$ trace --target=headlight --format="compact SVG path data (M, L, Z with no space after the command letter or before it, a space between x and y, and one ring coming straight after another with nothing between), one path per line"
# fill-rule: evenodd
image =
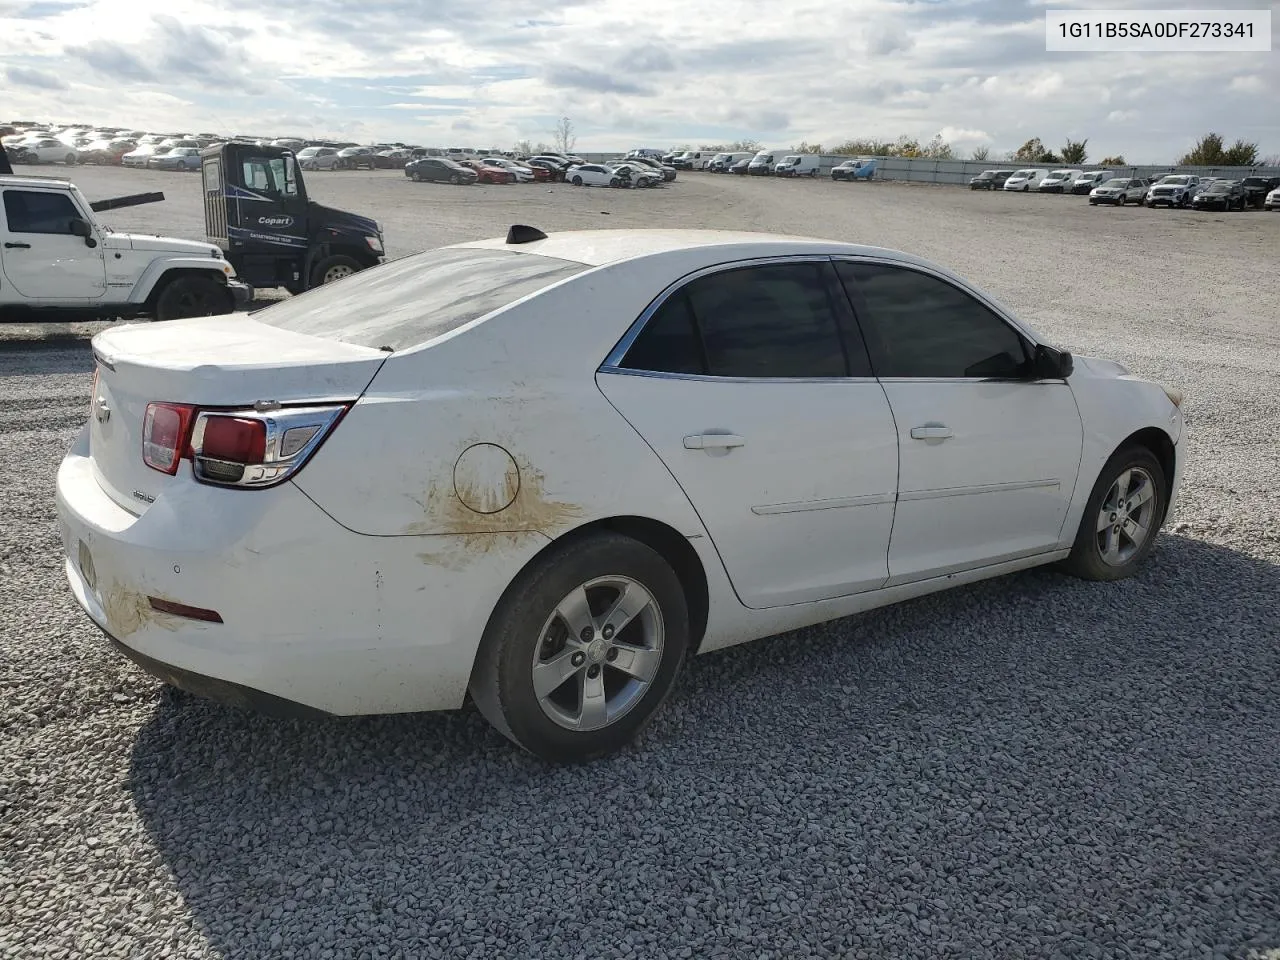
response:
M380 238L376 236L366 236L365 239L369 247L375 252L380 254L383 253L383 245Z
M1174 406L1180 409L1182 405L1184 397L1183 392L1176 388L1161 384L1161 386L1166 395Z

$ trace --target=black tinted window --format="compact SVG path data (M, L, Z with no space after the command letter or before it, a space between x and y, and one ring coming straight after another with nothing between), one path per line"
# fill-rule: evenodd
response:
M822 263L810 262L735 269L699 278L685 287L702 338L710 375L749 377L840 377L848 375L836 316L833 309Z
M672 373L702 374L707 371L698 332L685 293L681 291L667 299L646 324L642 333L628 351L622 366L632 369Z
M1025 373L1027 357L1021 336L982 303L950 283L919 271L879 264L843 262L836 267L851 293L856 295L855 304L879 377L1015 377Z
M30 191L9 190L4 192L4 205L8 229L12 233L39 234L71 234L70 222L81 217L68 195Z
M702 277L689 283L657 311L623 361L628 368L675 372L706 373L713 376L771 378L843 377L849 375L835 308L832 303L827 263L809 262L733 269ZM855 375L869 375L865 361L855 364Z

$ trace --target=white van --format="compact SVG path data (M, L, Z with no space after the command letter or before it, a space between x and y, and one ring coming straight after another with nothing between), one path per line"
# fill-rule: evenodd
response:
M1112 172L1105 170L1086 171L1075 179L1070 186L1070 193L1078 195L1084 195L1089 194L1104 183L1113 178Z
M1049 170L1041 168L1028 168L1015 171L1006 181L1003 187L1004 191L1027 192L1037 188L1041 180L1049 175Z
M820 165L820 157L816 155L787 155L776 167L774 172L776 176L785 177L803 176L817 177Z
M778 162L784 155L782 151L774 151L765 149L756 153L752 159L747 171L749 175L772 175Z
M748 160L756 155L752 152L730 152L715 155L708 165L708 171L722 173L728 173L733 165L744 159Z
M715 151L689 150L676 155L671 164L679 169L690 170L700 170L705 169L715 155Z
M1083 175L1084 171L1080 169L1059 169L1051 172L1038 183L1038 192L1049 193L1065 193L1070 191L1071 186L1076 178Z

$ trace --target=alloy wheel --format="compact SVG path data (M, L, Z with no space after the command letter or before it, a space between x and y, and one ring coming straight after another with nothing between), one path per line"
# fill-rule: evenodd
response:
M582 732L600 730L622 718L643 698L661 667L665 634L662 612L653 594L639 582L626 576L607 576L589 580L564 597L543 625L531 667L534 693L544 714L561 728Z
M1145 468L1134 466L1121 472L1111 486L1102 502L1096 525L1097 545L1102 561L1111 566L1122 566L1141 550L1156 529L1154 511L1156 504L1155 481Z

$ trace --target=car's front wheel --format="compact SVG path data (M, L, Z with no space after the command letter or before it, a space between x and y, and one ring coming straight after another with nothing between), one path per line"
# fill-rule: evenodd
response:
M1064 569L1073 575L1090 580L1119 580L1133 575L1151 552L1166 509L1166 476L1160 462L1150 450L1141 446L1129 446L1115 453L1103 468L1086 505L1071 553L1063 562Z
M339 281L360 271L364 267L360 262L349 256L343 255L333 255L318 263L313 269L310 286L315 287Z
M155 306L155 320L164 321L187 318L224 315L234 312L234 300L225 285L208 277L197 275L181 275L168 282L158 295Z
M552 551L519 576L497 604L485 631L470 682L470 694L482 713L497 730L528 751L550 762L584 762L614 753L630 742L654 716L670 692L684 660L689 641L688 608L680 580L662 556L638 540L612 533L601 533Z

